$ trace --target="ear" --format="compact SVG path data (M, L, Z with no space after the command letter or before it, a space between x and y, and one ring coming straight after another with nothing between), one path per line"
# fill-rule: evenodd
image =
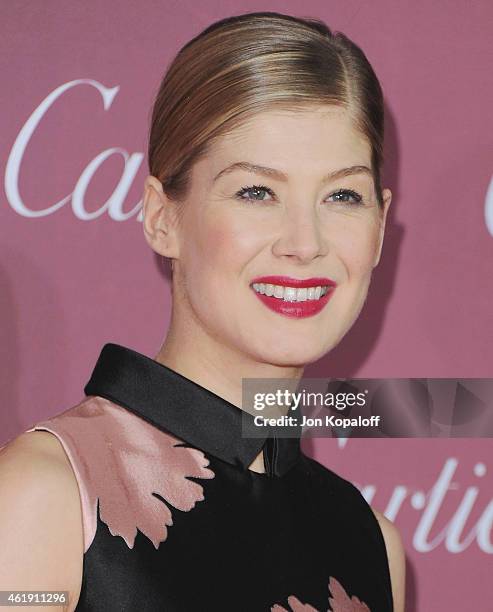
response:
M381 213L380 220L379 240L378 245L377 252L374 263L374 268L379 264L383 243L385 229L388 210L391 202L392 197L392 193L389 189L385 189L382 191L383 201L383 209Z
M145 179L144 188L144 193L142 203L143 229L145 237L150 247L159 254L169 258L177 258L179 253L177 234L177 204L174 202L164 193L162 183L155 177L150 175Z

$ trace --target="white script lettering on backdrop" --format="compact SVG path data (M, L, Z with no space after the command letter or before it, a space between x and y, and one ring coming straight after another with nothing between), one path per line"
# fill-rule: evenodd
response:
M23 157L30 139L49 108L68 90L81 85L88 85L93 87L100 93L105 111L109 110L120 87L109 88L94 79L76 79L58 87L44 99L34 111L21 129L13 145L7 161L4 184L8 202L14 211L25 217L40 217L50 215L71 201L74 214L80 220L89 220L99 217L107 211L110 218L117 221L124 221L136 215L136 221L142 221L142 201L139 201L129 213L123 213L123 205L144 157L144 153L136 152L129 154L124 148L114 147L104 150L89 162L76 183L74 191L58 202L42 210L32 210L22 200L19 190L19 175ZM92 177L107 159L114 155L120 155L124 161L124 170L119 182L106 202L97 211L89 212L84 207L84 197ZM485 223L488 231L493 237L493 177L486 194L484 212Z
M485 201L485 211L484 209L485 216L485 220L486 226L492 237L493 235L493 176L490 181L489 186L487 190Z
M435 482L428 492L418 491L404 485L396 485L383 512L388 519L395 522L399 512L407 501L414 510L421 511L413 538L413 545L416 550L423 553L430 552L443 543L447 551L453 553L461 553L476 540L479 549L488 554L493 554L493 499L489 500L484 509L473 508L480 492L477 486L470 486L466 489L461 501L451 517L434 538L429 541L429 535L434 527L437 516L442 508L448 491L458 489L460 485L452 480L459 462L455 457L449 457L445 462L441 471ZM366 501L371 504L376 494L376 486L371 484L364 485L353 483L358 487ZM461 540L464 528L474 509L474 514L479 514L479 518L466 536ZM482 478L488 473L485 463L478 462L473 469L474 477ZM344 449L350 440L340 436L337 441L339 449Z
M461 553L475 541L480 549L487 554L493 554L492 532L493 528L493 500L489 501L485 508L480 511L479 518L466 535L463 534L464 528L472 512L478 514L478 508L473 508L479 493L479 488L475 486L469 486L465 491L459 504L438 534L430 539L430 532L437 529L435 523L444 503L448 491L458 489L460 484L453 482L453 476L458 464L457 458L450 457L446 460L436 481L427 493L423 491L417 491L402 485L395 486L383 513L390 520L395 521L400 510L405 502L410 503L411 507L420 513L414 533L413 540L413 545L416 550L427 554L442 544L449 553ZM371 504L376 492L376 487L372 485L357 485L367 502ZM485 464L478 462L473 469L474 475L478 478L484 477L487 472Z
M22 200L19 189L19 176L24 154L32 136L50 107L68 90L81 85L88 85L93 87L100 93L105 111L109 110L115 97L119 90L119 86L108 88L97 81L90 79L76 79L58 87L43 100L30 116L20 131L14 143L7 160L5 176L5 190L8 202L14 211L25 217L43 217L54 213L70 201L75 215L78 219L86 221L99 217L107 211L110 218L116 221L123 221L136 215L138 221L142 221L142 201L138 202L134 208L128 213L123 213L123 205L144 157L143 153L138 152L130 154L122 148L115 147L104 150L88 163L79 178L73 191L58 202L41 210L32 210ZM118 184L109 198L99 209L93 212L89 212L85 209L84 197L91 179L104 162L113 155L120 155L124 161L124 168L123 173Z

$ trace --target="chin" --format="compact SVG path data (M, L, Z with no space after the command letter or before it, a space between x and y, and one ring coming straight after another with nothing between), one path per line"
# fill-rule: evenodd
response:
M325 354L321 347L313 346L307 346L304 350L298 346L290 346L273 348L263 347L261 350L253 351L259 361L282 367L304 367L308 364L316 361Z

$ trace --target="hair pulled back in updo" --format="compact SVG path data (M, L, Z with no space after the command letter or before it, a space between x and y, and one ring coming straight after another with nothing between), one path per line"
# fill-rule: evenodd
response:
M149 134L148 155L149 172L162 182L165 193L172 199L180 201L187 196L192 165L206 153L211 143L257 113L275 108L294 109L314 105L328 104L343 107L351 116L354 126L367 140L371 148L371 163L378 205L383 206L380 172L383 160L384 116L383 94L377 77L362 50L341 32L332 32L323 21L311 18L300 18L274 12L256 12L226 18L212 24L191 40L178 52L165 73L154 102Z

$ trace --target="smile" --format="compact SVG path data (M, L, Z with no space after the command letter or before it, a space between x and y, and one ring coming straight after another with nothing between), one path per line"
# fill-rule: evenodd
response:
M315 315L321 311L327 303L334 292L336 283L330 279L320 277L305 279L298 279L282 276L257 277L250 286L262 303L270 309L282 315L295 318L303 318Z
M298 288L290 287L286 286L262 283L258 284L252 284L254 290L259 293L274 297L286 301L294 302L295 301L300 302L308 300L317 300L328 292L329 286L322 286Z

